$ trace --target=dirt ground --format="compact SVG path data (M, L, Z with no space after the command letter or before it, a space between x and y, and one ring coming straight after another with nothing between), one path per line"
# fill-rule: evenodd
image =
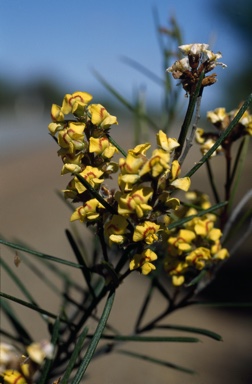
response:
M162 367L115 353L97 359L90 364L84 382L92 384L116 384L120 383L143 384L182 384L186 383L205 384L248 384L252 382L252 316L246 310L216 309L204 307L194 307L181 310L166 319L166 324L178 324L205 328L222 335L223 341L219 342L200 336L201 343L191 344L168 343L158 344L150 344L128 343L123 346L129 350L144 353L194 370L198 373L192 376L166 367ZM64 233L64 228L71 228L69 221L70 211L56 195L55 190L63 189L68 181L68 176L60 176L61 163L56 154L57 149L55 143L48 137L42 144L38 142L27 149L24 147L2 153L0 175L1 226L0 232L3 237L9 240L21 241L45 253L74 261ZM131 332L134 322L135 314L141 304L146 289L146 282L143 276L136 274L130 276L118 290L111 316L110 323L115 325L124 332ZM0 256L11 266L31 291L42 307L53 312L57 312L57 300L51 296L51 291L37 280L22 263L18 268L14 267L14 255L7 247L0 245ZM46 337L47 333L40 323L39 317L30 310L22 308L19 304L13 304L13 308L20 314L31 332L38 338ZM1 271L1 291L23 298L4 271ZM116 139L120 142L130 142L130 132L126 129L123 133L117 128L118 132ZM152 314L163 305L161 297L157 296L151 306ZM198 188L205 183L203 170L195 181ZM1 316L1 328L11 328L4 316ZM245 268L239 272L238 280L243 281ZM71 270L71 275L78 280L78 271ZM166 335L179 335L190 336L192 335L170 332ZM246 251L250 252L251 242L246 242ZM90 322L90 329L96 325ZM222 286L221 281L217 287ZM251 185L251 179L247 182Z

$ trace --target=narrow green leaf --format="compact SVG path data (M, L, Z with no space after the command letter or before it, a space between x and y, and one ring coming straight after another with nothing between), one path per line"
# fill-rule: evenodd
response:
M180 366L176 364L172 363L159 359L154 358L149 356L133 352L121 349L116 349L115 351L118 353L126 355L131 357L136 358L147 361L149 363L153 363L170 368L178 370L182 372L188 373L191 374L195 374L195 372L194 371L184 367Z
M83 275L88 287L90 292L94 299L96 297L92 286L90 282L91 280L91 276L89 268L88 268L84 259L80 251L78 246L75 241L72 235L69 230L66 230L66 235L71 246L78 262L79 264L83 266L82 270L81 271Z
M214 174L213 174L210 162L210 160L209 158L206 162L206 166L208 175L208 179L210 183L215 200L216 203L218 203L220 202L220 198L218 192L214 178Z
M14 249L16 249L33 255L40 258L55 262L73 267L78 269L83 268L83 266L69 261L52 256L36 251L24 247L20 245L9 242L2 239L0 239L0 244L3 244Z
M149 305L152 295L154 291L153 281L152 279L150 286L146 295L143 303L138 314L137 321L136 320L135 330L139 330L137 329L139 328L143 318Z
M59 268L58 267L56 263L51 263L51 261L40 257L36 259L36 263L37 265L37 261L41 263L48 269L56 275L61 279L64 280L64 283L69 285L77 290L82 292L83 288L82 286L81 286L69 276L70 275ZM41 274L43 277L43 282L51 286L54 291L57 292L55 291L61 292L52 284L51 280L49 284L47 279L46 277L41 271L40 269L35 267L30 261L27 261L26 255L22 253L21 257L24 262L41 278ZM18 239L13 239L19 243L18 246L22 247L26 249L30 249L28 245ZM2 239L3 241L3 237L1 235Z
M36 260L36 264L30 261L28 257L23 253L22 254L20 257L20 258L25 265L41 280L41 282L51 289L56 294L61 296L62 292L61 291L56 284L53 283L52 279L48 278L46 275L44 270L43 270L38 266L37 259ZM51 265L50 263L49 269L50 267L50 271L52 270Z
M56 319L58 316L44 309L33 304L27 302L23 300L19 299L15 297L4 293L5 292L0 292L0 297L10 300L24 306L37 312L42 314L42 315L50 317ZM68 324L71 325L66 319L60 318L60 321Z
M80 366L72 382L72 384L78 384L80 383L85 372L94 354L99 341L101 337L107 322L113 303L115 294L115 290L111 290L110 292L107 300L102 314L94 335L91 341L86 353Z
M48 383L48 376L53 360L51 359L46 358L45 363L44 363L40 378L39 383L42 384ZM57 318L54 324L52 334L51 343L54 347L55 349L58 340L59 334L60 324L60 320L61 319Z
M32 338L27 330L22 324L12 308L9 304L5 299L1 298L1 308L4 312L7 317L15 330L17 334L17 341L21 342L23 345L27 345L31 343L32 343L33 339ZM2 331L1 328L0 331Z
M218 341L222 341L222 337L218 334L214 332L201 328L186 326L178 325L174 325L171 324L167 325L159 325L155 326L155 329L168 329L182 331L199 334L202 335L206 336Z
M236 115L227 128L222 134L212 147L209 150L200 160L186 175L186 176L191 177L210 157L213 153L222 143L234 128L237 123L238 123L242 116L249 107L252 101L252 93L251 93L243 104L242 106Z
M169 342L190 343L194 343L199 342L199 339L192 337L182 337L184 336L178 337L174 337L160 336L162 337L156 336L134 336L128 335L130 336L122 335L102 335L101 338L106 340L121 341L142 342L159 342L157 343L164 342ZM93 337L93 335L88 335L88 337Z
M70 376L74 368L76 360L80 355L83 344L87 335L88 329L88 327L85 327L83 331L78 338L72 354L68 363L67 367L63 376L60 381L60 384L68 384Z
M13 281L28 300L33 304L37 306L37 304L30 293L30 292L25 286L21 280L16 274L8 265L3 259L0 259L0 263L9 275Z

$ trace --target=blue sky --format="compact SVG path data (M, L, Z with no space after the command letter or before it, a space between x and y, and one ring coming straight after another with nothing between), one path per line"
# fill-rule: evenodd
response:
M0 75L11 78L18 83L23 83L39 76L49 76L62 84L65 91L70 92L78 89L88 91L100 85L91 72L92 68L96 69L113 85L126 95L131 95L135 87L139 87L146 82L144 77L121 61L120 57L124 55L133 59L143 64L159 75L161 71L161 60L154 25L152 7L156 7L162 25L167 25L167 21L171 15L175 16L182 28L185 43L199 42L210 43L214 51L221 51L223 55L223 60L229 68L221 73L222 77L231 76L235 68L235 62L234 51L239 54L241 48L239 42L231 27L225 24L213 8L213 1L189 0L136 0L132 1L106 0L89 1L83 0L68 1L62 0L39 1L31 0L0 0L1 62ZM156 85L147 82L147 91L155 97L159 91ZM223 69L218 69L219 74Z

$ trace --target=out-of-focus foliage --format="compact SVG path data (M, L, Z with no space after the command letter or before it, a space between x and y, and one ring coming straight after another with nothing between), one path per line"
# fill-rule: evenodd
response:
M215 1L215 6L217 17L221 17L224 23L232 27L240 38L239 45L243 47L242 56L236 58L237 62L236 72L232 77L232 81L229 80L226 84L226 92L225 99L231 102L230 107L240 102L244 97L244 95L248 95L252 89L252 47L251 43L252 29L252 4L251 0L232 1L228 0L224 0L220 1Z

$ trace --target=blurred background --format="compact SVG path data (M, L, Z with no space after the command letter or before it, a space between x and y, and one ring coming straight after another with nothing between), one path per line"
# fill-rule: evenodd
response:
M93 94L93 101L101 103L108 107L110 113L118 116L119 126L114 129L114 136L118 143L132 145L133 136L131 114L117 102L95 77L93 71L97 71L128 100L132 100L138 90L144 90L147 108L158 113L163 95L160 87L124 61L132 58L162 78L164 73L158 38L157 25L167 27L171 17L175 17L181 29L184 44L199 42L208 43L214 52L221 51L223 57L221 61L228 65L228 69L217 68L218 83L206 90L203 98L201 115L203 122L205 111L221 106L232 109L248 96L252 89L252 23L252 3L248 0L194 1L137 0L133 2L76 0L72 2L63 1L0 0L1 55L0 74L0 94L1 226L0 231L3 237L11 240L22 241L35 249L63 258L72 258L71 252L64 235L64 228L72 228L69 223L69 210L54 192L65 187L68 179L60 176L61 165L56 153L57 147L47 132L47 126L50 121L50 108L52 103L61 104L64 94L80 90ZM224 341L222 345L204 340L203 346L191 347L176 346L167 351L163 345L160 353L168 354L175 362L192 367L200 373L193 383L250 383L252 379L251 363L252 341L251 311L247 309L210 309L203 308L177 314L172 318L172 322L208 328L223 335ZM225 264L214 283L204 293L204 298L222 301L252 301L252 286L251 239L248 239L236 256ZM111 371L103 383L127 382L166 383L173 376L173 383L185 383L188 379L183 373L172 373L167 368L154 373L143 362L139 366L145 373L145 381L139 381L139 369L128 369L135 362L120 356L118 373ZM46 288L41 289L21 264L18 271L40 296L42 307L57 311L55 300L48 301ZM124 301L131 305L127 298L134 296L135 288L140 292L145 285L133 279L132 284L125 283L113 314L115 320L122 315L120 303ZM251 187L251 156L244 170L243 183L237 199ZM35 334L46 335L23 309L15 305ZM1 272L1 291L17 294L8 276ZM200 189L205 173L202 169L193 181L193 187ZM7 258L13 266L13 253L1 245L1 257ZM99 382L98 372L90 366L90 382ZM187 103L182 90L181 95L181 118ZM101 368L106 370L109 360L99 360ZM222 169L218 163L219 159L214 159L221 180ZM199 153L193 156L189 169L199 157ZM8 326L6 319L1 316L2 326Z

